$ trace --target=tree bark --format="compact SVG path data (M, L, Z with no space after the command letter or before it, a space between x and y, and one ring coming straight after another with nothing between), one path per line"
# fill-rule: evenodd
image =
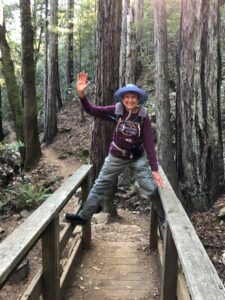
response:
M47 0L45 0L45 20L44 29L45 27L44 33L45 31L44 40L44 124L47 124L47 112L46 114L47 108L47 104L48 86L48 53L49 39L48 20L48 5L49 1Z
M176 172L175 168L174 151L172 145L173 138L172 135L170 119L170 111L169 90L168 79L169 81L168 66L167 36L166 15L165 0L155 0L154 5L154 31L155 53L156 84L156 112L157 134L157 154L159 162L167 176L173 187L176 191L178 189L178 185Z
M68 25L67 44L67 55L66 70L66 74L67 84L69 88L74 79L73 76L74 76L73 71L73 28L74 6L74 0L68 0L67 4L68 18Z
M21 21L22 37L22 77L23 81L24 101L24 136L26 152L25 165L25 169L29 170L35 167L39 160L41 156L41 150L38 133L37 116L36 90L35 81L35 72L34 51L33 28L31 23L31 19L30 0L20 0Z
M48 68L48 81L47 98L47 102L45 106L46 108L45 115L46 113L45 120L44 141L47 143L52 143L57 132L57 110L58 88L58 47L58 34L56 29L58 20L57 16L58 10L58 0L50 0L50 20L49 41L49 45Z
M135 0L135 15L136 41L136 45L135 50L136 48L136 53L135 58L136 56L135 69L135 82L137 82L140 77L143 68L141 58L143 50L142 48L143 40L143 28L144 8L144 0Z
M119 88L119 53L120 45L121 23L121 2L119 1L100 0L98 4L98 32L97 59L96 82L96 105L109 105L114 102L113 98L114 92ZM92 135L91 156L91 160L94 164L93 173L95 179L98 175L104 159L108 153L110 142L111 144L113 127L112 123L96 119L94 125Z
M0 86L0 142L4 140L3 127L2 112L2 99L1 88L1 84Z
M36 67L39 57L39 55L42 42L42 36L44 31L45 25L46 20L45 20L41 22L39 21L38 23L37 15L37 11L39 11L41 16L42 16L44 9L45 5L45 1L37 2L39 1L35 0L33 2L32 14L32 18L34 37L34 57L35 65Z
M22 141L24 144L23 122L23 114L22 110L20 97L19 93L19 89L17 83L15 75L14 66L12 59L11 60L10 48L7 42L6 37L5 25L3 24L4 25L0 25L0 46L2 57L1 64L2 62L2 70L6 85L7 93L12 114L14 124L16 133L17 140ZM24 153L21 153L22 157L22 162L24 159Z
M114 92L119 88L119 63L120 47L121 35L122 7L120 1L100 0L98 3L98 35L97 54L96 87L96 105L109 105L113 103L113 98ZM113 124L99 119L95 119L92 135L91 154L91 161L93 164L93 180L97 177L104 161L105 157L107 156L112 138Z
M206 208L213 203L217 196L220 192L223 185L224 176L220 109L220 80L221 66L219 37L220 29L219 4L217 0L197 1L182 0L182 5L180 35L180 39L178 55L178 71L179 79L178 83L177 104L177 168L179 180L181 184L182 191L186 200L186 207L189 209L201 210Z
M123 0L122 3L122 18L121 37L120 58L119 71L119 86L121 87L125 85L126 69L126 53L127 35L127 18L128 10L129 0Z
M133 84L137 82L135 80L136 66L136 61L137 61L136 57L137 53L136 48L136 37L135 24L134 13L135 15L134 9L135 11L134 4L134 0L131 0L128 8L127 21L127 34L126 55L126 69L125 84L129 84L129 83Z

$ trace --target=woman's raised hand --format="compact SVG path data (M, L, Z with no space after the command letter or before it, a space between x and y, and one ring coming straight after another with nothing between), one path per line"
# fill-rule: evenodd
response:
M77 84L76 89L77 87L77 92L80 98L84 98L85 95L84 92L88 85L88 74L84 72L80 72L77 76Z

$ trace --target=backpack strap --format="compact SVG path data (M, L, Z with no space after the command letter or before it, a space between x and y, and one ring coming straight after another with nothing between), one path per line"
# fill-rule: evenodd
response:
M117 117L119 114L119 116L123 115L124 110L124 106L121 102L117 102L119 103L116 103L115 113Z
M147 115L147 108L142 105L141 105L139 109L139 115L141 118L145 118Z
M123 106L122 102L119 102L117 103L116 104L115 112L116 116L117 121L121 115L122 117L124 110L124 104ZM147 116L147 108L142 105L141 105L139 109L139 114L138 114L141 119L141 123L143 123L143 119Z

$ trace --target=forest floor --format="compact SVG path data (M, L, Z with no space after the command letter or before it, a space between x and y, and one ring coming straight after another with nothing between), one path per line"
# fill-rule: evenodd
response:
M42 145L43 156L37 168L33 171L25 174L32 178L32 182L42 186L50 183L53 190L59 187L77 168L84 163L88 163L88 158L91 138L92 122L92 118L85 114L85 118L81 118L81 112L79 100L76 100L66 103L58 115L58 133L52 145ZM225 221L219 219L218 214L220 209L225 206L225 195L222 195L213 206L212 208L207 211L200 213L196 213L191 216L192 222L207 252L224 284L225 284L225 266L221 257L225 251L225 232L224 227ZM146 200L140 199L135 188L131 188L126 194L117 196L115 200L121 214L128 217L142 232L146 239L146 230L149 219L150 204ZM18 284L7 284L0 293L0 300L6 299L11 300L15 300L15 294L19 299L31 277L41 264L41 260L40 253L41 245L38 243L29 255L30 261L30 275L28 279ZM4 215L0 215L0 229L2 228L4 232L2 238L8 235L32 213L32 211L28 211L24 214L20 212L10 212ZM112 231L114 226L110 225L97 232L98 238L104 238L104 236L113 237ZM129 231L128 237L133 237L136 233L137 228L133 231ZM68 205L65 209L72 211L74 206ZM158 291L155 295L156 300L158 296ZM159 289L156 285L155 290Z

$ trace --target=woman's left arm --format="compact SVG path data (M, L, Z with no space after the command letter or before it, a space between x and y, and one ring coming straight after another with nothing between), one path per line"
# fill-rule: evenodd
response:
M158 164L156 155L155 148L153 133L150 119L148 115L147 115L144 121L143 128L143 141L146 152L152 172L152 176L154 181L158 188L159 187L164 187L164 183L162 178L159 172L158 171Z

